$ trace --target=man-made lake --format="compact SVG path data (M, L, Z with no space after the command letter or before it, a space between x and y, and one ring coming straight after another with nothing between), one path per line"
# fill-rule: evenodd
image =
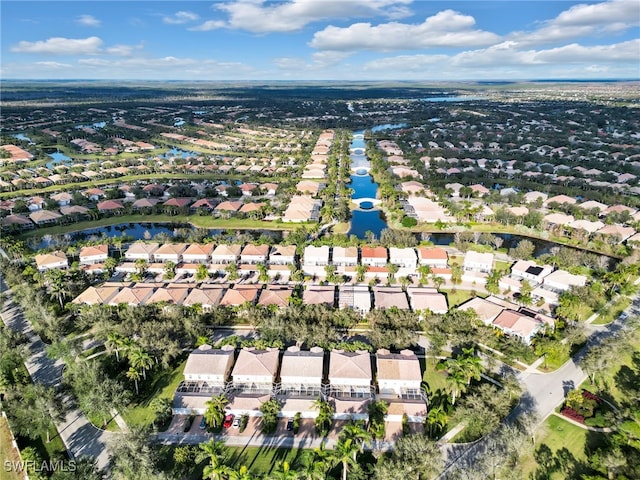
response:
M35 143L28 137L21 133L20 133L12 135L16 138L20 140L29 142L30 144L35 145Z
M434 102L452 102L473 101L482 100L482 97L468 96L443 96L439 97L432 97L422 98L421 101Z
M54 160L46 163L46 168L52 168L56 166L61 164L70 165L74 161L63 153L57 151L52 153L46 154Z
M163 156L164 158L179 157L185 158L190 157L195 157L200 155L202 155L197 152L187 151L177 148L174 147L166 152Z

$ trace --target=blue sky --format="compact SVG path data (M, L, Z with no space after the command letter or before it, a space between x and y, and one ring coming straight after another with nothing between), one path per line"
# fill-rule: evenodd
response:
M464 80L585 79L640 79L640 0L616 0L596 2L554 1L506 1L318 0L290 0L274 2L260 0L196 1L1 1L1 79L76 79L223 80L416 80L433 81Z

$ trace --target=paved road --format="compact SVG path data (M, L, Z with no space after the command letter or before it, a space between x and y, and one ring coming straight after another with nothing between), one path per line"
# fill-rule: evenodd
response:
M513 422L520 416L531 412L536 413L539 425L563 402L568 391L579 386L587 378L587 374L579 367L577 363L591 347L598 344L607 337L617 334L624 326L624 321L620 317L611 323L603 326L591 326L587 333L589 337L586 345L571 359L556 371L549 373L521 372L517 374L518 379L524 390L520 403L508 417L507 422ZM442 446L447 455L446 466L439 478L447 478L457 465L462 466L472 466L486 449L488 442L484 439L470 446L452 445ZM640 315L640 295L637 295L632 303L625 312L629 315Z
M71 457L76 458L87 456L96 459L98 467L103 470L109 463L107 444L109 440L118 434L101 430L92 425L81 411L75 406L72 398L68 396L63 399L67 407L65 419L56 423L56 427ZM40 383L53 387L59 387L62 377L63 363L59 360L54 361L48 357L45 352L46 345L34 331L29 321L25 319L21 307L14 301L4 281L0 278L0 291L4 292L5 298L0 315L4 323L9 327L26 335L30 341L29 348L31 355L25 364L34 382Z

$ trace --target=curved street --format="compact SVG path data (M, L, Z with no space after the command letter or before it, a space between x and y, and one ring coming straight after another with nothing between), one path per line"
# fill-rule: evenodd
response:
M34 331L30 323L24 316L22 309L13 299L11 293L3 279L0 279L0 290L4 296L4 300L0 314L2 320L8 327L25 335L29 340L29 347L30 355L25 364L32 379L35 383L39 383L56 388L61 385L64 364L59 360L53 360L46 355L46 345ZM98 468L103 469L109 465L108 443L117 433L100 430L90 423L82 411L75 406L73 397L67 396L64 399L66 406L66 414L64 420L54 422L57 430L71 458L78 458L87 456L96 460Z

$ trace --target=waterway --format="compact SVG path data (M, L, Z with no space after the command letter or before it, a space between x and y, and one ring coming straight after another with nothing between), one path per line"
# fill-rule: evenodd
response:
M196 230L191 224L174 223L125 223L83 230L60 235L45 235L31 245L35 249L39 249L67 245L80 241L98 241L102 239L121 237L130 240L150 240L156 238L160 233L176 241L182 241L185 231ZM223 229L198 229L207 231L207 236L214 238L227 236L230 238L239 234L246 234L255 239L263 235L273 238L275 242L281 242L284 232L276 230L247 230L235 229L231 231Z
M357 172L350 176L349 188L353 189L352 199L361 199L365 198L376 199L378 186L368 172L371 165L369 160L364 153L366 145L364 139L364 130L353 131L353 138L350 147L350 153L351 166ZM351 226L347 234L362 239L366 238L367 232L371 232L376 238L380 238L381 231L388 227L382 211L372 208L375 206L370 202L363 202L360 209L352 211ZM371 128L375 131L382 130L389 128L401 128L404 124L393 125L389 124Z

